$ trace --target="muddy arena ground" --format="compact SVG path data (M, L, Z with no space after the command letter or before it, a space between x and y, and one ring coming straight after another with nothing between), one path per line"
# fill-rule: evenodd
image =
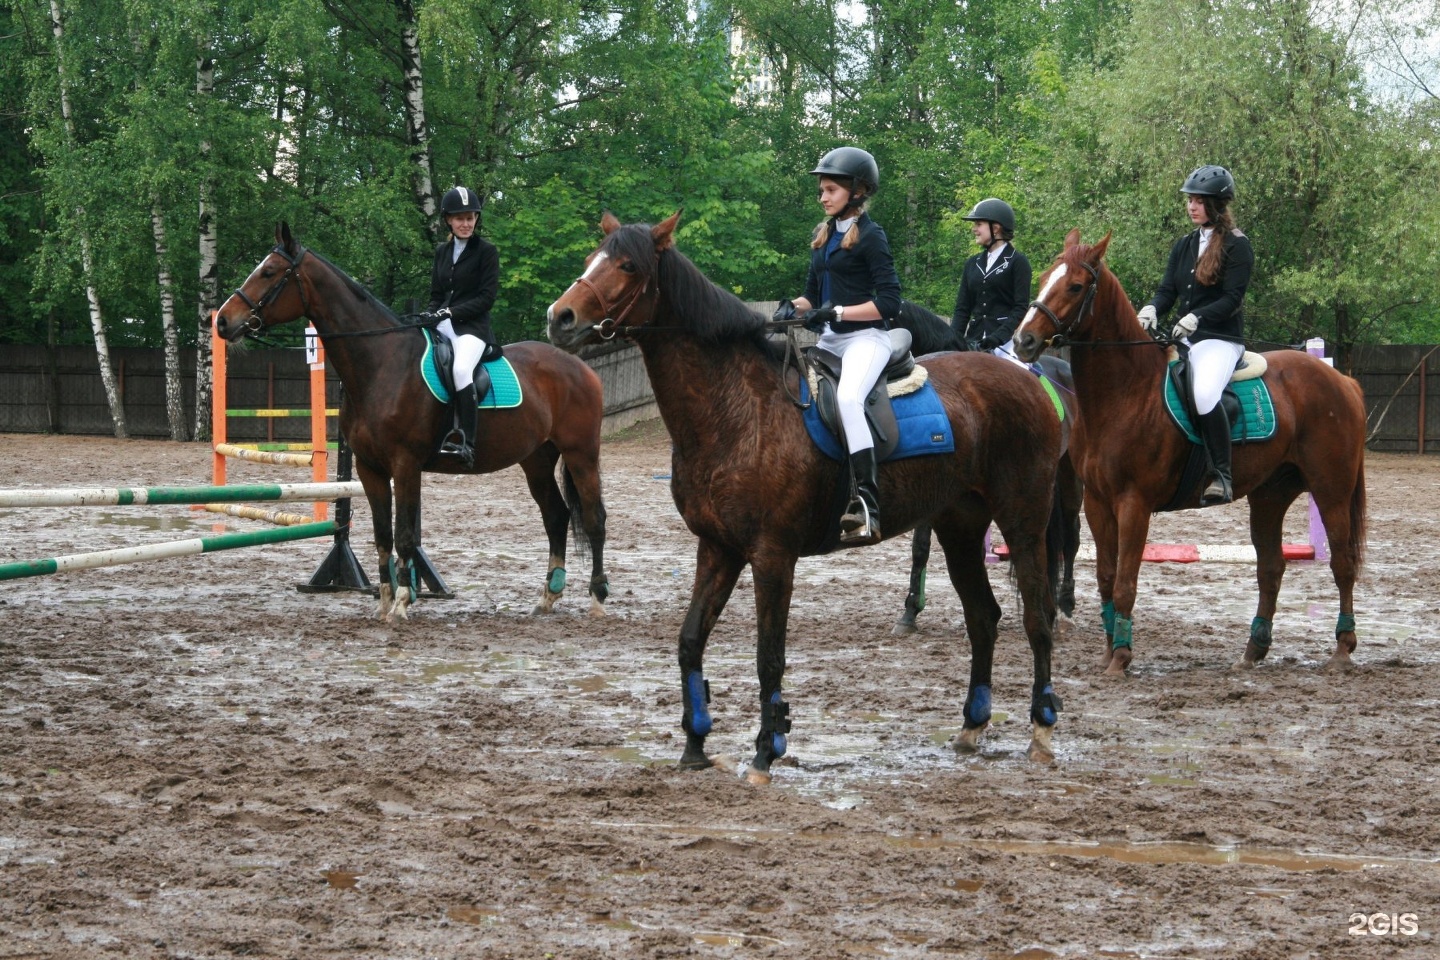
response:
M1290 565L1270 659L1254 671L1235 670L1254 611L1254 567L1240 564L1146 564L1136 618L1136 665L1128 681L1106 681L1097 667L1103 644L1092 564L1080 565L1077 616L1060 622L1054 671L1064 704L1053 767L1027 762L1030 656L1002 567L990 573L1006 612L997 657L996 720L977 757L946 748L959 723L969 661L960 610L937 549L919 635L891 637L905 594L909 539L800 563L785 684L795 726L771 787L752 787L730 771L678 772L680 693L674 648L694 575L694 542L669 499L669 441L656 421L606 442L603 461L613 593L605 619L590 618L579 564L554 616L530 617L547 568L539 517L517 470L482 478L426 479L426 548L458 597L420 602L408 623L384 625L365 596L297 593L329 548L324 539L7 582L0 604L0 957L582 958L601 957L1332 958L1440 955L1440 458L1369 454L1370 555L1357 591L1357 671L1321 673L1334 644L1335 588L1325 565ZM196 444L0 435L0 487L208 484L209 452ZM0 510L0 560L24 560L261 527L180 507ZM707 660L716 725L708 747L744 766L758 725L753 599L747 574L713 636ZM1246 543L1244 505L1156 517L1152 542ZM234 463L231 482L297 480L282 469ZM357 501L356 553L373 567L368 509ZM1304 542L1306 515L1300 504L1289 515L1286 541Z

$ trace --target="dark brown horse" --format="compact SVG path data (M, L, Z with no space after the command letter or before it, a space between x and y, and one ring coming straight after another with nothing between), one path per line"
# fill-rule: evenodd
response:
M686 768L708 767L704 744L712 726L703 662L706 643L746 563L752 567L757 611L760 729L748 777L766 783L772 762L785 753L789 706L782 698L788 616L797 558L834 549L843 491L841 464L827 458L812 444L792 396L799 396L799 380L765 336L766 320L707 279L672 244L678 213L656 226L622 225L607 213L601 224L607 238L589 258L583 275L549 309L551 342L571 351L598 337L627 336L639 344L672 445L672 495L689 529L699 537L695 587L678 643L686 745L679 764ZM925 363L955 433L955 452L889 461L879 470L884 532L893 537L929 519L946 555L950 576L962 600L972 652L970 683L958 747L973 750L990 717L991 666L1000 612L984 566L984 535L993 518L1010 544L1034 663L1031 758L1051 759L1050 734L1059 706L1050 682L1054 602L1046 578L1044 537L1060 440L1059 420L1035 378L1014 364L978 354L949 354Z
M503 348L520 382L524 401L514 408L480 410L474 469L464 467L458 456L436 455L451 422L451 408L434 398L419 371L428 340L419 327L406 324L345 273L295 240L286 224L277 225L276 245L216 314L216 332L229 341L306 315L313 323L347 391L339 425L354 452L357 470L371 508L380 570L380 617L403 619L418 592L414 564L421 533L421 473L491 473L519 463L541 512L549 543L549 568L537 613L549 612L564 589L567 527L575 525L581 555L587 545L578 539L583 528L593 564L589 585L592 613L602 613L609 586L603 570L605 514L600 492L599 449L603 402L599 377L580 360L547 344L526 341ZM563 462L564 493L555 479L557 462ZM392 481L396 511L392 533Z
M1132 624L1138 574L1152 513L1169 505L1176 493L1191 443L1169 418L1161 394L1168 360L1166 346L1145 333L1122 287L1104 262L1109 235L1093 246L1081 245L1078 229L1067 236L1064 249L1040 280L1040 294L1016 333L1017 353L1033 358L1049 344L1070 343L1075 385L1083 415L1071 445L1085 489L1085 513L1096 544L1098 581L1107 636L1105 665L1109 674L1122 674L1132 660ZM1356 646L1352 591L1364 554L1366 523L1364 473L1365 409L1359 384L1314 357L1297 351L1264 353L1269 368L1264 378L1274 402L1276 429L1271 439L1237 445L1232 456L1235 497L1248 496L1251 540L1256 550L1259 600L1242 663L1252 666L1269 652L1278 592L1286 565L1281 545L1284 513L1301 492L1310 491L1326 527L1339 602L1335 649L1326 666L1347 667ZM1199 506L1199 487L1181 494L1182 508Z
M1069 361L1044 353L1036 362L1056 389L1065 413L1062 423L1062 454L1057 469L1054 514L1047 532L1050 581L1055 588L1057 609L1068 617L1073 614L1075 593L1074 564L1080 545L1083 488L1069 453L1069 439L1079 413ZM911 332L913 352L919 357L931 353L970 350L969 346L946 318L910 301L903 301L893 326ZM932 538L929 524L921 523L913 531L910 585L903 612L893 631L897 636L916 632L916 618L926 605L927 570Z

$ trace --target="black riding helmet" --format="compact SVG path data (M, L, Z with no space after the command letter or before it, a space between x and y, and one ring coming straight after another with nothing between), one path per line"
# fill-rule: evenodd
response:
M1013 235L1016 228L1015 214L1011 206L1005 201L995 198L987 198L975 204L971 211L960 219L968 221L977 221L997 223L1003 227L1006 232Z
M480 204L477 195L472 191L462 186L456 186L447 191L442 200L442 213L447 216L464 212L474 212L478 214L480 210Z
M878 190L880 178L878 165L871 153L859 148L846 146L833 149L823 156L811 174L839 179L848 179L866 186L866 197L873 196Z
M1186 179L1181 188L1181 192L1188 195L1193 195L1213 197L1228 202L1235 197L1235 185L1234 178L1226 168L1216 165L1205 165L1194 170Z

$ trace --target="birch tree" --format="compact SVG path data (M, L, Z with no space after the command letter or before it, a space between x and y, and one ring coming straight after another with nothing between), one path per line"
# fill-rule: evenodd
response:
M124 409L111 361L99 295L96 283L94 257L83 206L77 206L74 212L76 233L81 249L81 264L100 373L117 438L126 439L128 434ZM59 96L66 143L72 150L77 146L75 128L65 67L64 17L59 0L50 0L51 24L54 37Z
M176 325L174 285L169 262L169 255L165 222L159 198L152 198L151 218L154 237L164 346L166 411L172 441L185 441L187 437L181 380L178 334Z

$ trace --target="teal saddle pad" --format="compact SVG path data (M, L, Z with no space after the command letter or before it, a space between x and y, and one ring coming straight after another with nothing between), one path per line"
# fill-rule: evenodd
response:
M486 394L478 403L480 409L506 409L520 406L523 401L523 388L508 358L502 357L496 360L485 362L484 367L490 377L490 384ZM426 349L421 361L421 374L433 396L443 404L451 403L451 395L444 385L434 358L434 333L427 329L425 333L427 338Z
M1242 414L1238 421L1231 423L1231 443L1259 441L1269 439L1276 432L1276 418L1272 398L1262 376L1253 379L1229 383L1226 388L1239 398ZM1176 424L1192 443L1202 443L1184 403L1177 393L1173 379L1167 370L1164 380L1164 398L1167 409Z

